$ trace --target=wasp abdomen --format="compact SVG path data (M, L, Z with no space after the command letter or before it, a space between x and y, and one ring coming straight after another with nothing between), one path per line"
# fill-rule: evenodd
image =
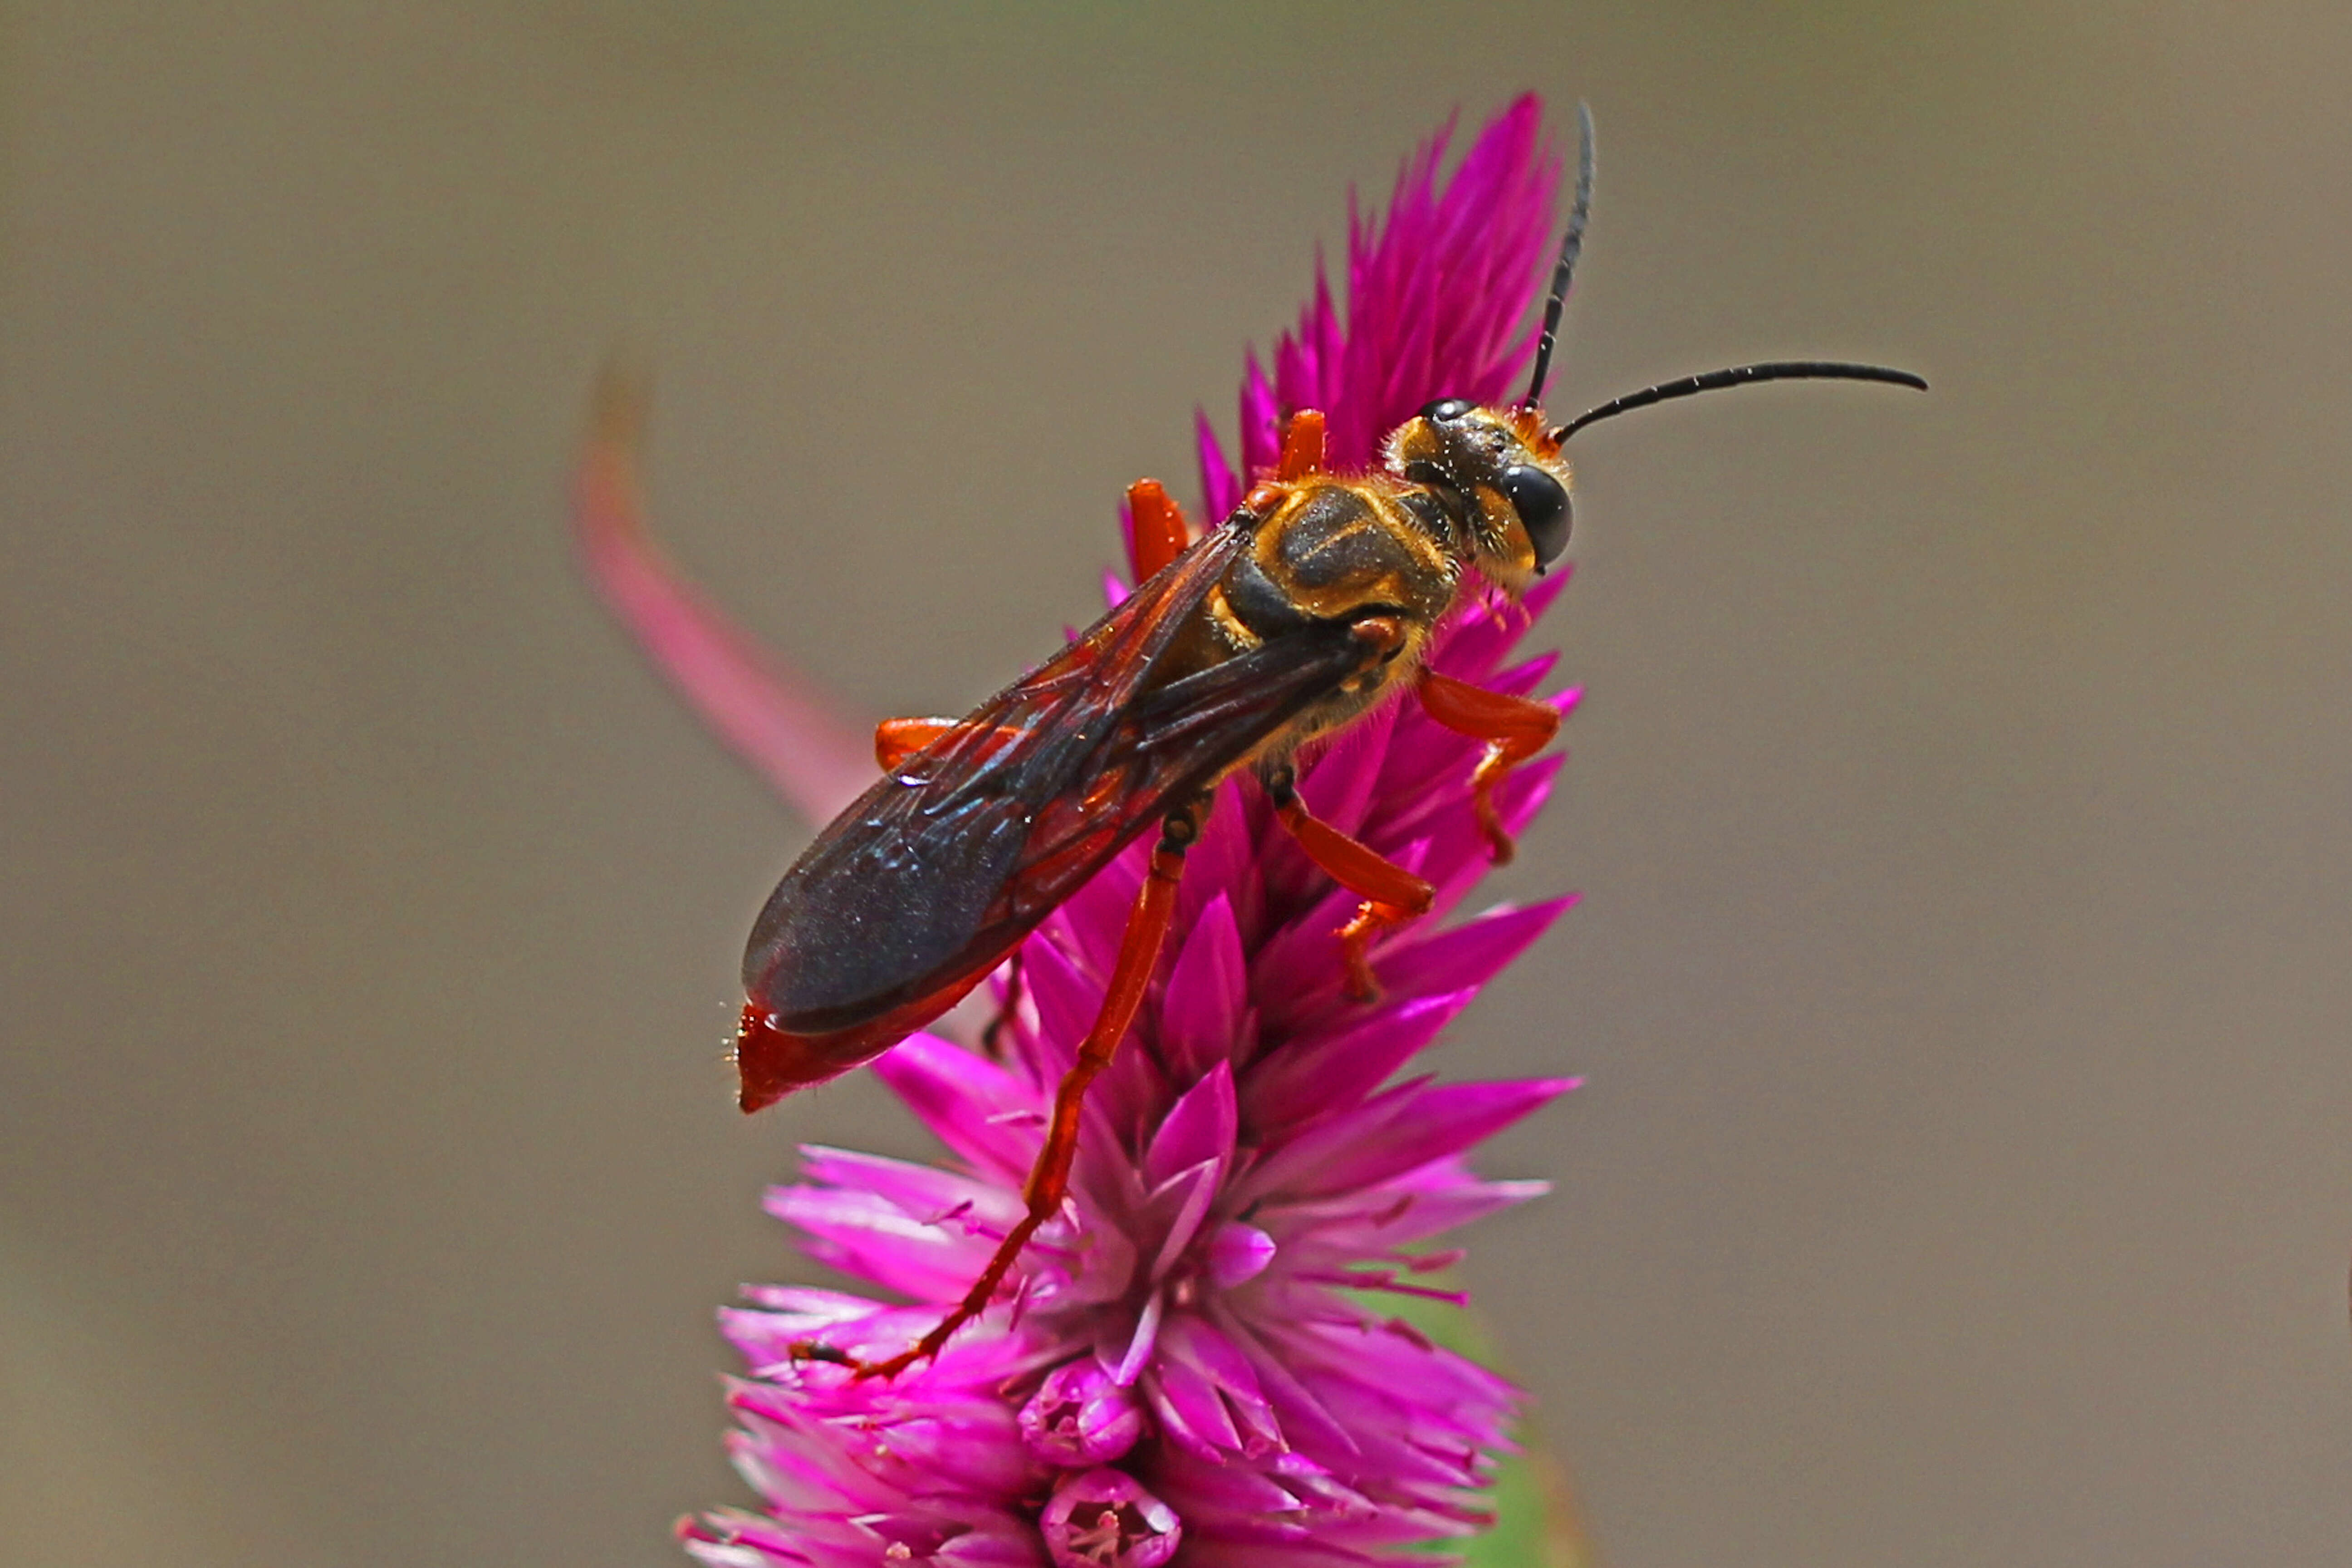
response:
M751 1000L790 1030L810 1033L836 1031L866 1022L932 985L968 952L1028 839L1028 814L1017 802L997 799L955 814L950 821L933 820L887 833L858 832L860 813L845 814L850 831L827 830L786 874L755 922L742 975ZM885 795L907 787L885 779L868 795Z

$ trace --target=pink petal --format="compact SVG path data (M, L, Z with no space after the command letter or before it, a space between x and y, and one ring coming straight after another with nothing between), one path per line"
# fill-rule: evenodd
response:
M1214 1073L1223 1074L1230 1098L1230 1061L1240 1040L1247 1003L1248 974L1241 938L1230 898L1221 890L1187 933L1168 978L1160 1004L1160 1052L1181 1082L1214 1064ZM1202 1156L1193 1153L1179 1163L1187 1164ZM1220 1153L1231 1148L1229 1136Z
M1211 1457L1264 1451L1272 1447L1276 1422L1245 1359L1194 1313L1177 1313L1163 1322L1151 1393L1164 1420L1171 1422L1172 1435L1195 1451Z
M1564 563L1528 590L1517 606L1506 605L1493 614L1473 607L1457 613L1440 628L1431 663L1442 672L1478 683L1526 634L1572 579L1573 563Z
M641 395L610 374L599 390L599 416L574 478L574 534L592 580L654 664L730 749L764 776L777 794L812 822L826 823L874 782L877 772L870 746L824 700L673 570L652 542L643 523L636 458L642 417Z
M1353 835L1360 831L1372 801L1391 741L1409 704L1402 700L1388 701L1323 745L1310 765L1301 771L1299 790L1314 815L1342 833Z
M1297 1039L1266 1060L1247 1080L1247 1101L1254 1123L1276 1129L1302 1125L1318 1115L1356 1105L1414 1055L1433 1042L1440 1031L1476 995L1475 988L1427 996L1412 996L1383 1006L1352 1026L1318 1039Z
M1220 1058L1209 1073L1176 1101L1153 1136L1142 1167L1146 1182L1155 1187L1185 1169L1207 1162L1223 1162L1234 1153L1238 1115L1231 1061Z
M961 1229L1003 1230L1022 1212L1019 1203L1003 1185L932 1165L919 1164L889 1157L820 1145L803 1145L803 1178L810 1184L854 1192L888 1202L911 1217L933 1224L954 1224Z
M1140 1230L1155 1225L1163 1227L1162 1242L1145 1276L1154 1285L1163 1281L1187 1248L1191 1246L1217 1195L1227 1161L1217 1156L1180 1172L1154 1190Z
M1492 846L1472 812L1461 808L1442 821L1412 826L1431 837L1431 849L1420 873L1437 887L1432 909L1432 918L1444 919L1492 869ZM1546 801L1567 758L1556 753L1521 767L1498 785L1494 795L1497 816L1505 831L1517 839Z
M1361 1452L1358 1443L1309 1388L1231 1311L1217 1302L1211 1323L1223 1343L1237 1351L1248 1366L1278 1426L1278 1434L1294 1447L1312 1447L1323 1455L1351 1456Z
M1244 483L1253 483L1273 469L1279 453L1281 411L1275 392L1253 350L1245 357L1245 376L1241 394L1239 439L1242 456L1241 471Z
M1550 1183L1524 1180L1452 1184L1444 1190L1417 1193L1411 1205L1383 1230L1390 1245L1402 1245L1446 1233L1550 1192Z
M1250 1194L1271 1201L1294 1195L1308 1197L1368 1186L1466 1149L1575 1087L1573 1079L1538 1079L1434 1086L1425 1082L1402 1085L1358 1109L1321 1122L1260 1164L1242 1184Z
M1546 931L1578 900L1571 896L1521 908L1502 905L1465 924L1415 941L1397 944L1383 956L1381 973L1383 983L1398 994L1430 994L1481 986Z
M1180 889L1176 930L1189 930L1205 917L1208 903L1225 900L1247 946L1248 935L1263 924L1264 905L1259 831L1252 825L1264 803L1262 795L1235 779L1218 787L1207 827L1188 856L1185 879Z
M1208 1277L1219 1289L1230 1289L1259 1275L1270 1265L1277 1250L1276 1243L1263 1229L1238 1222L1226 1222L1212 1231L1207 1248Z
M969 1231L955 1222L937 1226L909 1215L897 1205L875 1194L806 1187L772 1189L763 1207L804 1232L803 1249L814 1258L888 1289L922 1300L947 1302L961 1297L993 1249L993 1240Z
M919 1033L901 1042L873 1064L884 1082L950 1150L1002 1182L1016 1185L1024 1176L1041 1141L1044 1124L1034 1089L1004 1068L937 1037Z
M1156 1347L1158 1331L1165 1309L1165 1293L1156 1290L1149 1297L1138 1319L1129 1343L1119 1363L1110 1374L1112 1383L1123 1387L1133 1384Z
M1053 944L1031 942L1024 949L1024 979L1038 1012L1041 1036L1058 1044L1062 1066L1066 1068L1078 1043L1089 1032L1104 1001L1102 982L1082 974L1062 952Z
M1196 410L1195 422L1196 448L1202 488L1203 511L1202 526L1213 526L1226 517L1239 505L1243 492L1239 478L1224 456L1223 448L1204 412Z
M1214 1387L1206 1378L1181 1362L1163 1355L1157 1359L1143 1385L1166 1437L1205 1458L1220 1459L1240 1451L1242 1440Z
M1336 931L1354 914L1360 900L1317 872L1320 895L1308 910L1260 949L1254 978L1261 1009L1270 1026L1287 1034L1306 1018L1329 1016L1344 982L1342 950ZM1392 995L1418 993L1427 988L1400 983L1390 973L1382 954L1406 938L1395 934L1372 943L1374 968L1382 986ZM1403 869L1420 875L1430 846L1423 840L1401 846L1387 842L1375 846Z

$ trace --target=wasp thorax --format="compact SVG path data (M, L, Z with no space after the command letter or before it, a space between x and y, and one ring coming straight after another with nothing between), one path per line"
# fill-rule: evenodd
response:
M1488 408L1455 397L1433 402L1391 435L1386 454L1392 472L1423 491L1427 504L1415 510L1443 521L1451 549L1493 581L1517 592L1564 551L1571 530L1569 472L1538 413L1528 407Z

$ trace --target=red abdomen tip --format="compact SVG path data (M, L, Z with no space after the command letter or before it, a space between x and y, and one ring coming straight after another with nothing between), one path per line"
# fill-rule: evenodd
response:
M747 1002L742 1011L733 1056L740 1076L739 1105L745 1113L752 1112L776 1101L793 1089L835 1075L842 1068L836 1064L820 1061L809 1048L810 1040L778 1028L772 1016L753 1003Z

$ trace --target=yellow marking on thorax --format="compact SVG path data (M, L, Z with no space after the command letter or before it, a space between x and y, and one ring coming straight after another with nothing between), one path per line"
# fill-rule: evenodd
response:
M1320 618L1334 618L1366 605L1391 604L1433 619L1451 601L1456 568L1451 556L1396 500L1394 484L1375 474L1349 481L1326 480L1300 487L1261 531L1255 550L1259 563L1304 612ZM1297 584L1283 551L1292 546L1286 525L1293 514L1330 489L1347 491L1366 505L1366 513L1328 535L1302 555L1307 560L1341 548L1363 534L1376 535L1392 548L1400 544L1413 558L1412 565L1352 578L1316 590Z
M1212 586L1204 602L1213 621L1235 650L1246 651L1261 646L1263 639L1235 614L1221 583Z

